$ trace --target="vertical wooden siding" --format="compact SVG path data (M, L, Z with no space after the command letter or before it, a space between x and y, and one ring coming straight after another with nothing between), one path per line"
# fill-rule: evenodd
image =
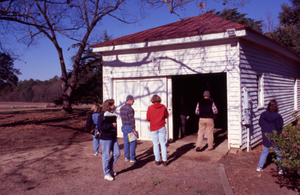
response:
M285 125L293 121L293 117L291 115L294 110L294 78L300 78L300 67L297 63L278 53L273 52L267 49L242 40L241 45L240 57L241 61L240 65L241 73L241 87L247 87L248 90L253 101L252 104L252 123L250 127L250 143L252 147L260 143L262 136L260 127L258 121L261 113L266 109L268 102L272 99L277 99L279 106L279 113L282 115ZM264 101L264 107L258 107L258 102L257 95L258 90L257 77L259 75L263 75ZM245 127L242 127L242 148L246 147L247 136ZM243 93L242 96L242 102L243 100Z

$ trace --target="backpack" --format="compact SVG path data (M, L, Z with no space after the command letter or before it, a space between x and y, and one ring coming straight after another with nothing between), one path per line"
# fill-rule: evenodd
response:
M90 134L94 134L94 133L96 126L94 122L93 123L92 115L95 113L93 112L91 113L90 114L87 119L86 124L86 128L87 132L92 133Z

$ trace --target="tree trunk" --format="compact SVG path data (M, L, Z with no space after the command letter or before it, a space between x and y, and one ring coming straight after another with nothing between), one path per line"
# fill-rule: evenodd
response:
M78 69L81 57L84 51L84 49L86 45L87 37L89 36L85 36L76 55L76 57L73 65L73 69L71 74L71 78L68 80L66 75L62 84L63 94L63 110L69 113L71 113L72 112L71 101L73 89L75 89L77 83L78 77ZM64 62L62 68L62 72L64 72L63 68L65 68ZM64 77L63 74L62 77Z
M62 100L63 110L69 113L73 112L72 111L71 102L71 95L73 90L71 86L70 86L68 82L67 73L64 60L63 54L62 50L57 43L56 40L53 40L54 45L55 45L58 52L61 67L62 75L60 79L62 80L61 86L62 90Z
M69 86L67 90L63 92L63 110L69 113L71 113L72 112L71 101L72 88Z

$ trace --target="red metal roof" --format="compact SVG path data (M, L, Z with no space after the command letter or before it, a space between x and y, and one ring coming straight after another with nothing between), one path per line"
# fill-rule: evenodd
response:
M221 32L227 31L225 30L230 29L245 29L248 25L244 25L224 19L220 17L210 13L206 13L198 16L176 22L162 26L147 30L135 33L104 42L93 45L90 47L98 47L125 44L161 40L173 38L177 38L191 36L205 34Z

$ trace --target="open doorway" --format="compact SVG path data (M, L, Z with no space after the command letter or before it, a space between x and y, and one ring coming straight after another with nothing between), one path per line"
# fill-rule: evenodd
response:
M172 76L172 84L173 114L173 120L174 122L173 127L174 140L177 140L179 131L180 123L180 100L182 95L187 105L190 117L186 125L186 135L195 134L198 130L198 125L199 117L195 114L195 110L197 103L201 99L203 98L203 92L206 90L210 90L211 96L218 108L218 112L217 116L215 120L215 128L221 129L219 133L223 133L227 131L227 88L226 73L211 73L209 74L183 75L176 76Z

